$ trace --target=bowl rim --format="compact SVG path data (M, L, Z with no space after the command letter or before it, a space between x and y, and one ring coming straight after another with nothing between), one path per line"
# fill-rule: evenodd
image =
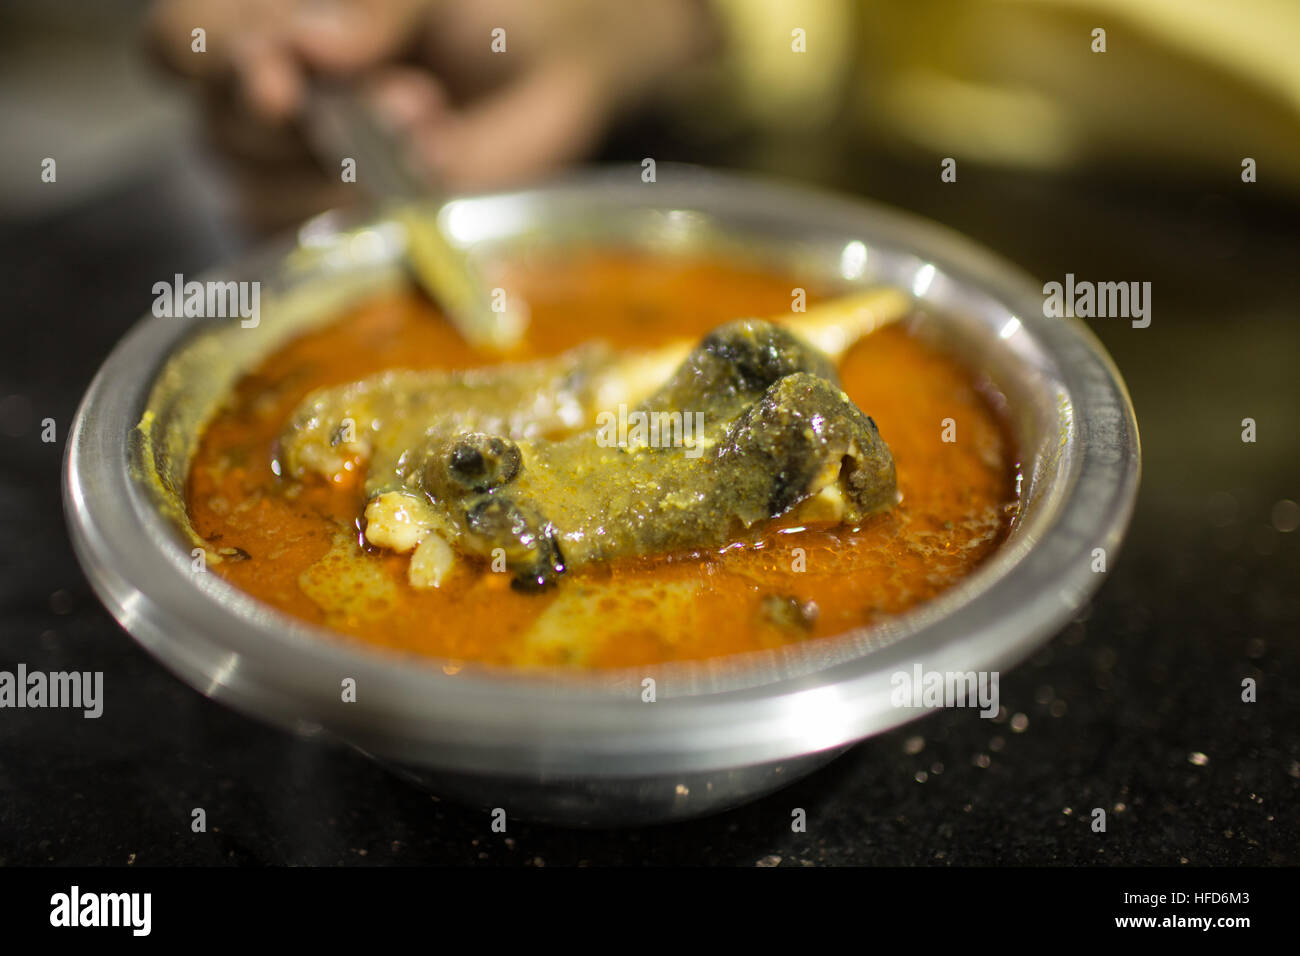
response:
M616 778L750 766L840 747L929 712L889 703L889 675L916 667L939 672L997 671L1018 661L1067 622L1102 582L1089 561L1094 548L1103 548L1112 564L1133 511L1140 475L1140 445L1132 403L1113 361L1083 322L1043 317L1042 296L1022 272L947 228L871 202L755 176L660 164L653 192L640 182L640 167L580 171L529 189L451 200L500 210L573 203L669 210L747 210L772 219L819 223L863 238L867 245L909 252L944 278L950 293L997 306L1070 398L1053 510L1029 535L1006 543L964 582L894 621L827 640L867 642L871 651L829 657L826 666L786 666L778 653L744 670L744 680L708 679L688 692L643 700L641 683L625 671L597 681L558 674L513 676L468 670L451 674L433 662L380 651L300 622L251 598L214 574L189 574L189 552L131 468L135 427L165 361L195 332L189 324L146 314L114 348L87 390L71 425L64 463L64 506L75 551L94 589L123 628L172 671L206 695L274 724L304 733L327 731L376 756L421 766L494 775L542 774ZM296 242L285 239L222 271L222 278L268 275L279 267ZM356 701L342 701L340 680L355 679ZM636 669L658 680L663 667Z

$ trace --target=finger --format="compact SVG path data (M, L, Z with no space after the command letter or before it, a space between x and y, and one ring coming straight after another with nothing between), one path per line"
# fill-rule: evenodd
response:
M243 47L279 37L287 19L290 0L161 0L154 4L146 19L146 31L156 50L168 65L185 75L205 77L221 77L234 67ZM196 47L199 30L202 38L201 48Z
M289 36L295 51L314 67L330 73L351 73L376 63L393 53L405 37L408 25L405 19L383 9L373 9L370 5L340 0L310 0L299 5L289 27Z
M366 81L365 98L383 126L395 135L407 136L417 129L435 124L447 115L448 101L444 87L426 70L415 67L387 67Z
M574 58L545 63L501 92L490 95L464 112L451 114L419 130L413 141L415 160L450 188L485 188L518 182L545 173L587 152L606 123L608 110L595 72Z
M268 37L257 37L237 46L233 59L242 95L250 110L259 118L273 122L280 122L293 115L301 105L304 89L304 79L300 67L288 50L283 45Z

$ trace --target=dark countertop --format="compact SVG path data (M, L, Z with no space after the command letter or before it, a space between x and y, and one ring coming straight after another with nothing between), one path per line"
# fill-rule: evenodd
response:
M108 350L147 305L158 277L199 270L228 256L241 241L193 215L186 178L170 167L51 220L0 224L0 263L8 343L3 360L0 405L0 516L0 668L104 670L108 709L99 721L62 711L0 710L0 863L178 864L574 863L869 864L1294 864L1300 861L1300 652L1300 535L1271 528L1274 502L1300 499L1299 321L1300 210L1291 204L1243 200L1230 178L1222 190L1113 187L964 173L960 190L883 161L854 180L874 196L940 220L993 247L1040 278L1150 279L1154 283L1152 327L1093 323L1127 379L1137 410L1145 452L1143 489L1127 545L1089 611L1001 681L1003 705L1029 722L1021 732L966 712L942 712L861 744L821 772L749 806L685 825L618 832L574 832L512 822L508 835L492 834L487 814L436 800L348 750L298 740L235 714L182 685L125 635L89 591L64 532L59 481L63 437L84 388ZM1087 825L1094 806L1109 810L1108 832L1095 835ZM1260 423L1256 445L1239 441L1244 416ZM1241 679L1258 679L1258 703L1240 702ZM40 443L40 420L58 422L58 443ZM206 809L209 833L190 832L193 807ZM790 832L793 807L808 810L807 833Z

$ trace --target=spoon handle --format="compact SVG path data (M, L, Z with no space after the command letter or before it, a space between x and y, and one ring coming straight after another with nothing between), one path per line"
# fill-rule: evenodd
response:
M419 285L442 308L470 345L501 352L516 344L524 331L517 311L495 311L483 281L465 251L453 245L427 210L441 198L428 182L416 175L402 159L391 136L380 127L354 90L317 84L308 99L307 132L317 152L334 163L344 156L355 160L359 184L378 200L400 203L396 216L407 234L407 263Z

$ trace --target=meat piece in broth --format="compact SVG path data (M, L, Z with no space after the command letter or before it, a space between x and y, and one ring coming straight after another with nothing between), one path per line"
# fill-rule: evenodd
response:
M621 557L718 546L804 502L818 498L822 517L852 522L894 503L895 481L892 457L873 424L840 390L830 361L787 331L765 322L751 320L727 324L709 335L661 389L625 416L636 422L700 423L690 428L642 429L659 442L619 441L608 427L583 431L560 440L520 439L478 432L435 436L411 451L408 468L414 485L433 504L435 530L463 550L487 557L502 555L518 587L543 588L567 569Z
M504 564L519 589L542 589L554 584L566 570L623 557L718 547L783 514L810 520L852 523L896 503L894 460L872 421L841 391L831 358L785 328L760 320L740 320L720 326L702 340L663 382L665 353L630 361L590 348L525 366L501 366L464 373L395 373L310 397L281 443L291 472L337 468L348 454L368 458L366 536L374 544L412 555L408 578L416 586L438 586L452 570L461 552ZM652 377L664 383L631 408L609 411L609 399L636 395ZM606 421L599 428L579 428L604 407ZM339 435L336 423L348 420L353 432Z

